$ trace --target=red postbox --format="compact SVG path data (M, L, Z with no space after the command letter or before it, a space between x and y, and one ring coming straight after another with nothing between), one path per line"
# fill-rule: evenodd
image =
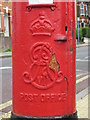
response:
M76 109L75 97L76 95L76 73L75 62L76 48L75 21L75 17L74 2L72 2L68 0L68 2L58 2L52 1L49 3L44 3L40 4L36 3L36 4L31 2L33 1L23 2L13 2L13 37L12 41L13 57L13 101L12 114L12 118L18 118L41 119L59 119L68 118L70 119L77 118Z

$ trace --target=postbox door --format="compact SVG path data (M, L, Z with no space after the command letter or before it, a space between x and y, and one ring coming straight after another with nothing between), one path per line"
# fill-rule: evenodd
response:
M13 72L13 111L16 115L17 114L28 116L62 116L68 114L72 114L75 110L75 97L74 93L75 87L75 59L74 61L75 56L73 52L75 53L74 47L74 38L72 34L74 33L74 22L73 17L69 18L69 3L61 2L53 2L52 4L52 0L51 1L51 3L37 4L33 4L30 0L29 3L13 3L13 16L13 27L14 25L13 32L14 30L13 37L13 63L14 67ZM71 14L75 14L74 13L72 8ZM69 27L72 22L73 27Z

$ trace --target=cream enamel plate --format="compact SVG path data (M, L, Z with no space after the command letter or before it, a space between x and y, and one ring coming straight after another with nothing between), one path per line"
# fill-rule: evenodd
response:
M53 4L53 0L29 0L29 4Z

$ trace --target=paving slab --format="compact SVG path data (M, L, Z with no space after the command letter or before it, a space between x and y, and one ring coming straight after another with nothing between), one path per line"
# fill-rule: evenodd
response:
M76 106L78 113L78 118L88 118L88 95L86 95L86 96L78 101L77 102ZM90 94L89 95L90 97Z

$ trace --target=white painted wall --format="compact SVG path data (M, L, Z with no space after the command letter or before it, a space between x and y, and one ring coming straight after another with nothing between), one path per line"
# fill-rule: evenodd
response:
M4 35L8 37L9 37L9 23L8 18L8 14L9 13L5 14L4 19L4 26L6 30L5 31Z

